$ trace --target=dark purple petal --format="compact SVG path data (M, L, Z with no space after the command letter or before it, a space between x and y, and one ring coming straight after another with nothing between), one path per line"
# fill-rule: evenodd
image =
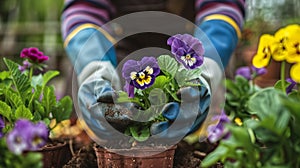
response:
M287 78L286 80L289 84L290 83L288 87L286 88L286 92L287 94L291 93L294 88L297 84L297 82L296 82L292 79L291 78Z
M172 54L174 54L177 61L184 65L185 68L190 69L194 69L202 65L203 64L203 60L204 50L202 43L196 38L191 35L187 34L178 34L171 37L167 40L167 44L171 46L171 50Z
M24 48L21 52L20 57L23 58L27 58L31 60L32 62L41 63L49 59L49 57L43 54L44 53L40 51L36 48L32 47L30 48Z
M5 124L4 119L3 121L1 114L0 117L0 138L4 137L3 136L3 132L2 131L5 126Z
M264 74L267 73L267 69L265 68L257 68L253 66L251 66L251 68L253 72L255 75L255 76L259 76Z
M126 81L124 88L125 92L127 92L129 97L132 98L134 98L134 86L131 84L130 84Z
M252 78L251 73L251 69L247 66L243 66L245 67L241 67L237 69L235 74L238 75L242 76L248 80L251 80Z
M138 61L133 60L129 60L125 62L122 69L122 75L125 79L126 81L130 82L131 80L131 72L139 72L140 70L140 66L138 65Z
M160 73L160 69L156 59L153 57L143 57L141 61L129 60L123 65L122 72L122 76L125 78L126 82L135 87L139 89L144 89L149 87L154 83L156 76ZM132 94L132 88L130 88L131 90L129 90L131 95Z

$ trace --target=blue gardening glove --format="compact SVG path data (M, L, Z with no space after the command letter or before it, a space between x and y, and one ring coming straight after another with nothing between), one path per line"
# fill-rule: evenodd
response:
M116 139L116 137L123 137L123 135L113 127L111 123L107 120L110 116L107 117L105 113L112 111L123 111L115 115L111 116L111 118L115 121L122 121L124 125L128 124L131 120L130 114L128 109L124 106L119 104L114 104L113 100L116 95L113 91L111 83L118 84L117 74L114 68L110 62L106 61L100 62L93 62L88 65L82 72L79 79L83 80L79 87L78 96L78 104L80 111L79 116L83 119L85 123L95 136L94 138L98 138L102 140L109 140ZM125 109L129 113L123 113ZM82 78L82 75L86 76L86 78Z
M113 97L115 96L112 88L119 89L119 81L118 76L115 70L116 62L116 56L112 41L107 39L113 39L107 33L103 33L103 30L86 24L77 28L71 33L70 40L65 41L65 48L78 76L77 75L79 85L78 96L78 107L77 111L78 117L82 119L87 126L89 135L97 142L105 140L109 141L117 136L122 137L118 131L106 120L105 116L106 116L105 112L110 110L119 111L126 109L122 106L113 104ZM129 113L125 114L121 113L120 115L113 116L113 119L126 122L130 121ZM113 82L114 86L111 86ZM99 101L103 101L100 104Z
M210 92L207 86L202 83L203 77L200 81L202 86L200 88L196 87L187 87L179 89L178 95L181 99L181 103L173 102L169 103L164 106L162 110L162 115L168 120L166 121L160 122L152 124L151 129L150 127L151 134L162 140L168 140L172 139L173 141L177 139L179 141L187 135L191 133L200 128L202 124L206 117L209 110L210 100Z

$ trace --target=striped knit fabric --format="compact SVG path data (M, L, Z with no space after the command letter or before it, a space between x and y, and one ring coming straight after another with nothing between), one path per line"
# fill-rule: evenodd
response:
M243 24L245 16L245 0L196 0L195 4L196 12L196 16L195 20L198 25L200 24L208 18L213 19L220 19L225 17L219 17L222 16L229 17L235 23L229 23L233 26L235 26L231 24L236 24L238 28L239 29L235 30L240 32L243 26Z
M65 6L62 17L62 31L64 40L72 30L81 25L81 24L90 23L100 26L109 21L110 21L111 17L115 12L115 8L110 0L65 0ZM235 23L240 31L242 28L245 15L245 0L195 0L196 16L196 23L199 24L204 21L210 16L216 16L214 17L209 17L212 19L217 18L221 15L226 16L232 19Z
M111 20L112 15L115 13L115 7L111 4L110 0L65 0L65 5L64 10L62 16L62 30L63 38L66 39L66 38L74 29L83 24L90 23L95 25L100 26Z

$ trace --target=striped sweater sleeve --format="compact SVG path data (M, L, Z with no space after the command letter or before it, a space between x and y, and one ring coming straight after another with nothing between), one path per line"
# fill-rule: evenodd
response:
M111 4L110 0L65 0L64 11L63 9L62 20L62 28L63 38L66 39L69 34L75 29L80 26L84 24L93 24L100 27L107 22L110 21L112 14L116 13L115 12L115 7Z
M196 15L195 22L204 33L205 33L216 49L221 59L224 68L228 63L229 59L237 44L238 40L241 36L241 30L242 30L245 17L245 4L246 6L245 0L195 0ZM208 50L207 55L210 58L209 52ZM206 48L210 48L209 46Z
M62 25L61 29L64 42L64 47L72 63L77 74L80 74L85 67L89 64L94 61L110 61L115 67L117 63L116 59L115 52L113 45L115 41L110 32L108 28L105 27L105 24L111 20L112 16L115 12L115 9L110 0L65 0L64 7L61 20L62 21Z

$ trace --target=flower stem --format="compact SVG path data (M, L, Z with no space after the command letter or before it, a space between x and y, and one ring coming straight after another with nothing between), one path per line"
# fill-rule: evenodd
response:
M31 66L29 70L29 79L31 80L33 73L33 66Z
M281 79L281 83L282 91L285 92L286 92L285 87L285 67L286 63L287 62L283 61L281 63L281 74L280 75Z

